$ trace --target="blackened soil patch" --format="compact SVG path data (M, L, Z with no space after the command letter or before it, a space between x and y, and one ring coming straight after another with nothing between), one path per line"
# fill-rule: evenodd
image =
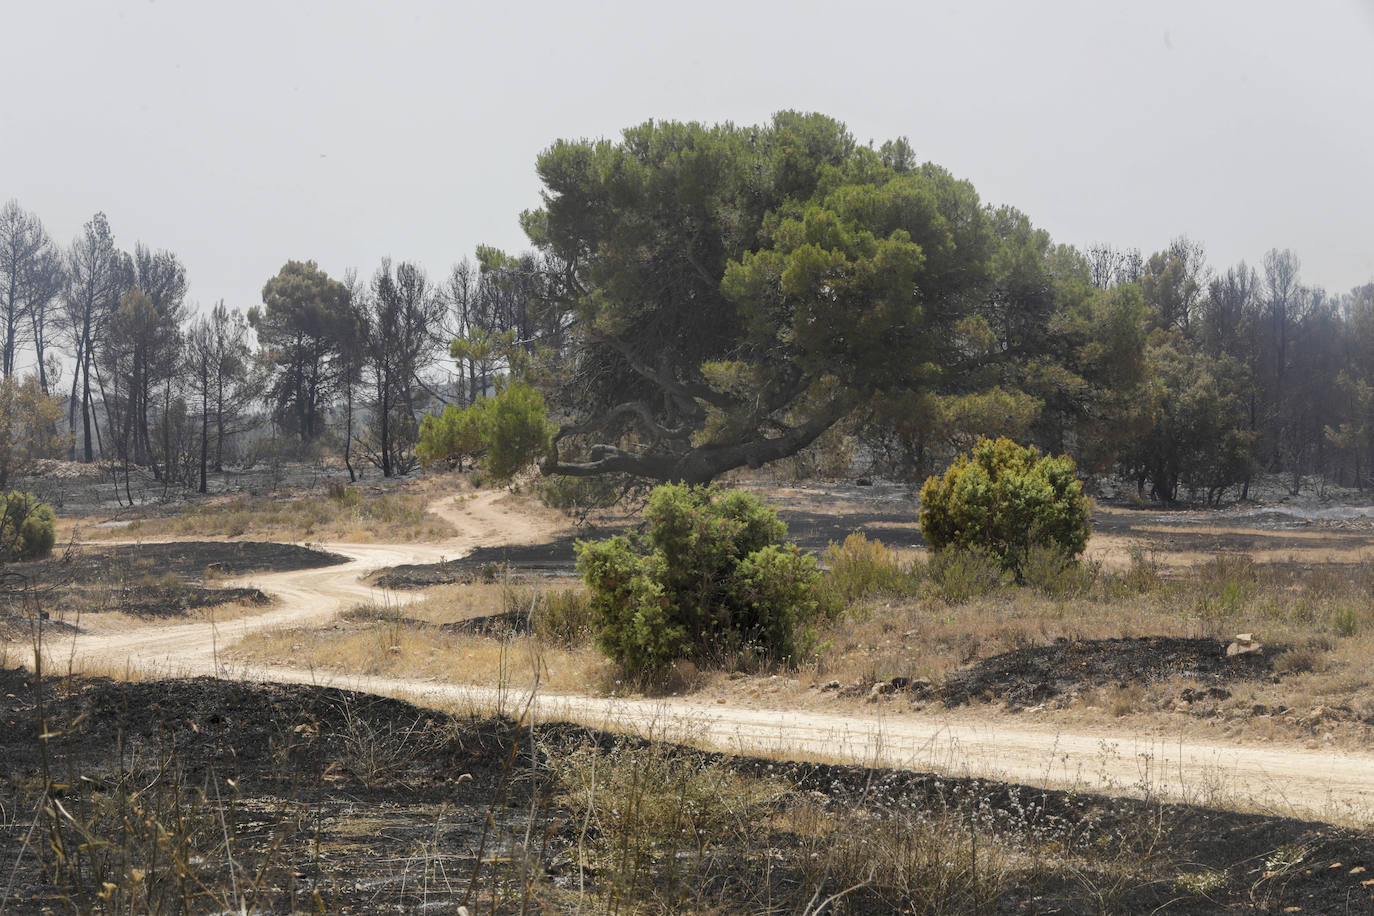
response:
M1153 636L1136 638L1060 641L1050 645L1022 648L983 659L951 676L942 690L947 705L959 705L976 699L999 700L1013 707L1029 706L1088 688L1152 684L1180 678L1198 680L1205 686L1218 685L1231 681L1272 677L1272 657L1264 654L1226 656L1227 643L1216 639Z
M477 548L465 557L432 564L403 564L381 570L373 580L378 587L390 589L422 588L437 585L501 581L504 577L517 581L554 577L576 576L575 544L580 539L593 540L630 530L628 526L618 525L600 533L568 536L543 544ZM865 513L836 516L792 509L775 504L781 518L788 526L787 540L810 552L822 554L830 543L843 541L848 535L857 531L895 547L922 546L924 542L914 523L914 511L902 504Z
M608 753L644 744L571 725L543 725L532 743L528 728L504 719L459 718L394 700L327 688L192 679L129 683L77 678L42 681L16 669L0 671L0 856L9 889L0 907L10 912L71 911L202 912L234 910L351 913L440 911L505 912L537 911L578 913L609 890L613 872L578 859L578 840L595 838L602 826L573 817L552 777L552 763L587 745ZM1019 850L1009 880L991 898L953 909L917 904L875 883L844 898L843 912L1132 913L1370 912L1374 838L1328 825L910 772L739 758L668 746L666 753L693 768L712 762L786 786L791 794L776 804L777 821L759 846L735 847L733 832L686 839L694 855L664 857L631 902L649 903L662 879L699 860L701 848L729 866L727 889L709 883L693 889L722 913L754 913L765 898L777 912L794 912L846 889L816 867L808 828L786 820L792 802L819 805L825 818L850 819L877 839L888 824L921 826L949 817L968 825L949 840L965 843L973 828ZM1187 890L1181 876L1207 875L1206 893ZM875 864L904 849L883 847L870 856Z
M259 589L239 587L214 588L184 583L169 583L149 585L132 585L86 588L79 586L71 586L58 592L68 602L75 598L82 598L83 612L116 611L136 616L153 618L183 616L194 610L232 603L260 606L270 605L271 599Z
M107 580L114 576L125 578L135 574L156 577L170 574L184 579L200 580L209 572L229 576L243 575L256 572L283 572L327 567L348 562L348 558L341 555L296 545L266 542L183 541L81 548L68 555L26 564L14 564L10 569L30 575L40 581L89 580Z
M569 536L544 544L477 548L464 557L433 564L403 564L381 570L373 580L378 587L390 589L422 588L438 585L501 581L506 578L518 580L549 577L572 576L576 574L575 544L578 538Z

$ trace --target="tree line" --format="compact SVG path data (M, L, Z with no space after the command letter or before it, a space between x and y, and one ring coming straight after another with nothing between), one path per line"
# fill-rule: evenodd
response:
M0 485L41 456L110 464L132 501L131 470L142 467L167 486L208 490L208 476L266 449L299 459L326 452L339 454L355 480L361 464L372 464L388 477L413 469L420 417L437 406L470 403L492 390L511 348L536 339L553 339L530 316L525 278L535 272L534 257L457 263L439 283L414 263L384 260L366 281L353 272L335 280L310 261L289 261L263 287L262 302L243 311L220 302L199 311L190 303L186 267L174 252L137 243L132 252L120 249L105 214L97 213L65 248L51 239L37 216L10 200L0 211Z
M121 251L105 217L98 213L64 249L15 201L0 209L0 358L14 446L41 451L65 435L69 458L148 470L169 485L206 489L207 475L241 459L251 441L274 441L296 455L335 452L353 477L364 463L391 477L414 468L424 415L476 403L512 377L538 390L558 426L541 464L546 474L702 482L725 472L843 443L871 470L920 480L982 436L1003 436L1076 458L1081 469L1123 475L1144 495L1165 501L1244 498L1258 474L1281 474L1295 493L1306 477L1366 489L1374 479L1374 283L1337 295L1305 282L1297 254L1276 248L1255 264L1213 268L1201 243L1181 237L1151 255L1102 243L1082 249L1056 243L1018 209L984 204L971 184L918 157L907 139L858 144L841 122L821 115L783 112L761 126L645 122L614 140L557 141L537 159L544 205L521 216L532 250L515 256L483 247L435 281L419 264L384 260L366 280L354 271L333 279L311 261L289 261L265 283L259 305L193 310L185 268L175 253L139 244Z
M1296 253L1273 249L1255 266L1210 267L1202 244L1180 237L1152 255L1099 243L1083 250L1057 243L1018 209L982 204L974 188L938 165L920 162L908 140L858 144L842 123L822 115L784 111L762 126L647 121L614 140L558 141L538 157L544 206L523 215L525 231L546 264L536 294L567 342L539 380L562 423L544 469L569 476L619 474L693 482L843 440L880 471L922 480L982 436L1004 436L1075 457L1081 469L1122 474L1144 495L1167 501L1245 496L1257 474L1284 474L1294 492L1305 477L1366 488L1374 470L1374 283L1337 295L1304 282Z

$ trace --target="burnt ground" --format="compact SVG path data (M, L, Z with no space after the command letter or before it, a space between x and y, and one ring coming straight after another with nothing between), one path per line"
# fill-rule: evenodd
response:
M372 580L379 587L393 589L420 588L439 585L497 581L506 577L515 581L551 577L576 576L575 544L578 540L602 538L632 530L632 525L620 523L603 526L597 530L560 538L545 544L480 548L463 557L434 564L404 564L381 570ZM888 499L863 512L832 513L791 507L784 503L775 504L780 517L788 526L788 540L807 551L822 555L830 542L841 542L850 534L857 531L895 547L923 546L924 542L914 526L915 505Z
M451 584L470 584L476 582L494 582L506 579L514 581L575 575L575 542L581 538L568 536L543 544L476 548L464 557L431 564L404 564L386 568L369 578L378 587L390 589L409 589Z
M1143 553L1239 554L1259 550L1361 550L1374 543L1374 522L1367 518L1338 521L1309 521L1289 516L1274 519L1262 513L1246 516L1196 512L1191 510L1129 509L1115 504L1093 513L1093 531L1103 534L1126 537ZM896 548L925 548L917 522L919 503L904 487L892 484L863 487L838 483L827 487L789 488L767 499L788 527L788 539L807 551L822 556L828 546L858 532ZM478 549L468 556L436 564L401 565L380 571L374 580L379 587L401 589L489 581L575 575L575 544L578 539L594 539L633 529L633 525L621 520L575 536L564 537L546 544Z
M59 580L64 577L75 579L107 576L112 572L159 576L170 574L189 580L203 580L207 571L226 576L238 576L258 572L280 572L319 568L348 562L348 558L341 555L291 544L244 541L181 541L177 542L154 542L103 547L84 546L66 555L55 555L50 559L24 564L9 564L8 570L34 576L40 580Z
M603 890L612 873L575 856L579 835L599 829L571 817L547 776L549 762L577 747L593 746L612 756L620 739L573 725L548 725L537 730L532 770L528 730L506 719L456 718L394 700L327 688L227 682L205 679L121 683L100 679L46 680L40 685L22 669L0 670L0 849L5 911L207 911L450 912L465 901L474 912L575 911L580 889ZM995 895L959 909L990 913L1113 913L1371 912L1374 836L1323 824L890 770L768 761L667 748L693 767L719 766L772 781L833 817L916 825L937 817L961 820L1023 851ZM659 884L717 862L695 899L716 901L716 912L756 912L765 898L774 912L795 912L843 888L807 883L808 835L782 816L762 847L734 848L723 835L703 861L693 843L685 854L660 856ZM945 912L875 885L845 898L842 913ZM1183 888L1183 875L1204 875L1203 891ZM41 722L49 737L45 746L36 739Z
M292 545L262 542L173 542L75 548L40 561L7 564L0 586L0 636L12 637L27 633L35 616L49 626L59 626L59 619L75 619L81 615L115 611L139 617L157 618L183 616L195 610L230 603L265 605L271 600L257 588L216 587L205 579L262 572L317 568L347 562L344 556Z
M1214 696L1228 696L1223 685L1242 680L1259 680L1273 678L1273 655L1266 653L1226 656L1227 642L1213 638L1146 637L1081 640L1061 639L1050 645L1026 647L984 658L950 676L939 692L946 705L960 705L976 700L997 700L1012 708L1028 707L1098 687L1139 685L1144 686L1181 679L1198 681L1202 694L1212 690ZM1273 653L1283 648L1269 645L1266 652Z

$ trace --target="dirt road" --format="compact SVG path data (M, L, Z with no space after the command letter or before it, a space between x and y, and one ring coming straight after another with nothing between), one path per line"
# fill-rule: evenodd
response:
M1133 734L1114 729L1068 734L1020 718L979 716L963 712L911 712L849 716L780 709L739 708L678 698L649 700L539 694L533 710L539 720L569 719L608 729L639 732L745 753L787 757L810 757L978 776L1020 783L1140 795L1301 816L1361 826L1374 822L1374 756L1286 746L1257 747L1193 741L1182 735ZM468 705L518 712L526 707L527 693L396 678L343 676L287 667L226 667L219 658L220 650L251 631L324 622L341 610L365 601L403 603L418 593L384 593L360 581L371 570L400 563L432 563L489 544L537 543L555 534L550 524L508 511L495 491L442 501L432 509L465 534L438 545L316 544L351 558L349 563L322 569L255 575L242 580L277 598L277 607L264 614L216 624L197 622L49 639L45 654L52 668L111 672L127 668L176 675L205 675L324 684L399 696L448 707Z

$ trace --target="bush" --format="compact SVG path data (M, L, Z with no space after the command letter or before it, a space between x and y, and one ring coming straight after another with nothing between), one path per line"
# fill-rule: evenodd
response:
M553 431L542 395L524 383L512 383L504 386L496 396L480 399L463 410L449 404L442 414L425 416L421 424L417 455L426 466L448 461L461 468L464 460L484 455L488 473L498 480L507 481L542 457L551 447Z
M32 494L11 490L3 499L3 507L0 511L0 558L7 560L26 560L42 558L50 554L55 543L55 516L50 506L39 502Z
M994 440L981 438L968 455L960 455L942 477L928 477L921 491L920 527L928 543L937 552L949 547L980 548L989 552L1001 565L1019 578L1033 545L1052 547L1068 557L1076 557L1084 551L1090 530L1090 505L1075 474L1074 462L1068 456L1042 458L1034 447L1023 447L1005 438Z
M1100 571L1100 563L1081 563L1056 547L1037 544L1031 547L1022 570L1022 578L1025 585L1051 597L1058 598L1080 597L1087 594L1092 588Z
M903 567L895 553L880 540L870 540L862 533L856 532L849 535L842 544L830 543L826 552L826 559L830 567L825 580L826 588L838 601L849 604L872 594L899 594L909 591L914 579L913 575Z
M646 534L577 543L578 566L591 592L591 609L599 647L632 673L658 671L678 658L701 662L717 661L733 652L748 650L778 662L795 658L808 628L822 612L816 561L790 544L779 545L787 530L774 511L744 493L719 494L714 488L664 485L651 492L644 514L649 527Z
M567 646L577 646L586 642L591 631L593 622L587 596L579 590L567 589L542 589L536 592L534 611L531 620L533 631L542 638L554 643Z
M1011 576L998 559L985 549L977 547L949 547L934 554L928 562L926 571L930 588L934 594L949 604L954 605L997 592L1007 587Z

